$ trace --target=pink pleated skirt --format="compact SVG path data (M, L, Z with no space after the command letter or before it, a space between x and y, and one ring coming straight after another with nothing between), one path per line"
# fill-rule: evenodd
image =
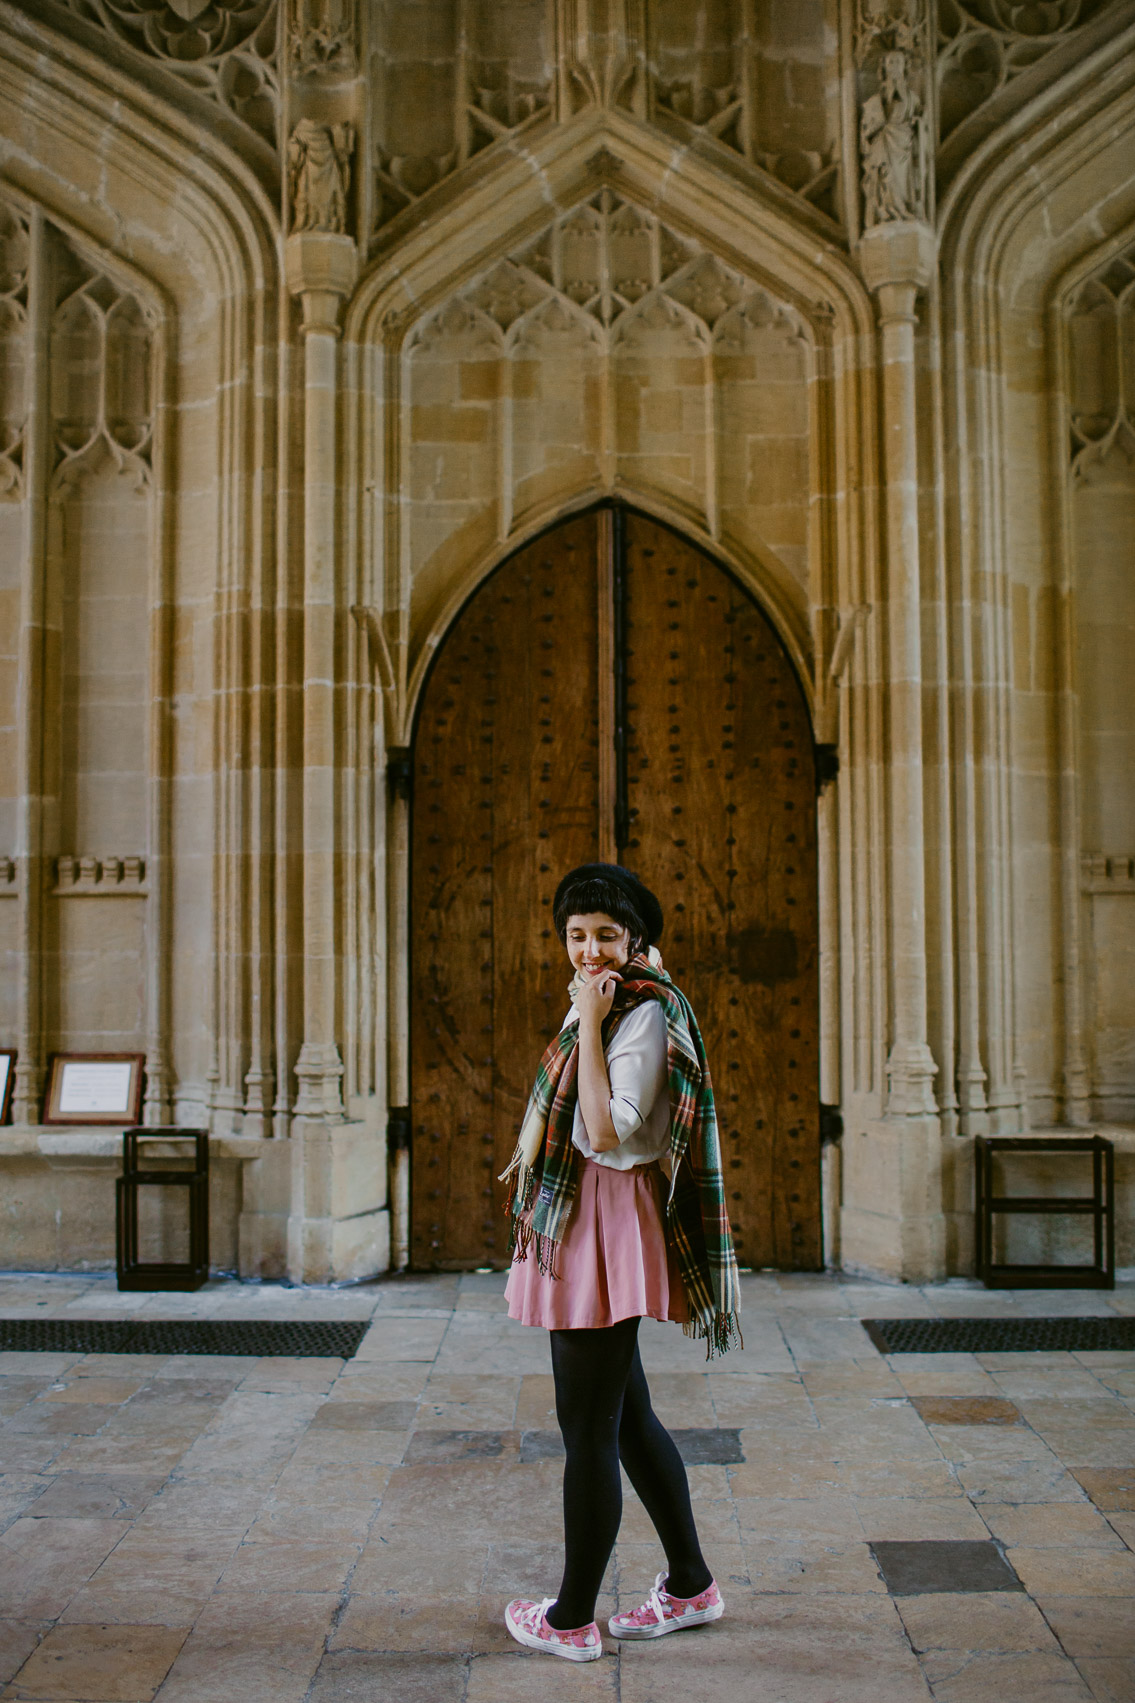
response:
M688 1311L680 1275L667 1246L663 1225L665 1179L657 1163L620 1171L582 1159L576 1200L555 1262L559 1277L540 1272L533 1246L524 1260L514 1260L505 1289L509 1316L525 1324L550 1329L603 1328L630 1317L647 1317L686 1323Z

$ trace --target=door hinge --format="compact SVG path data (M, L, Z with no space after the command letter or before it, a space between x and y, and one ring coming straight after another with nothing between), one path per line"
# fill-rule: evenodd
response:
M413 774L413 757L410 747L390 747L387 751L386 773L388 785L393 796L406 801L410 800L412 792Z
M844 1125L841 1112L838 1107L820 1104L820 1139L822 1147L840 1143L844 1131Z
M387 1135L388 1153L392 1158L398 1153L409 1150L411 1143L411 1113L409 1107L389 1108L388 1116Z
M817 793L821 792L826 785L837 778L840 766L838 745L826 743L817 743L814 748Z

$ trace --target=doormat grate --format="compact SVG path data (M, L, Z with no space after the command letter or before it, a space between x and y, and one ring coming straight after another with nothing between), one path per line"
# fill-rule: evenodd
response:
M670 1428L670 1434L677 1447L684 1464L743 1464L746 1458L741 1448L738 1428L698 1427L694 1428ZM566 1451L559 1431L530 1429L522 1433L520 1447L520 1462L524 1464L550 1459L562 1459ZM488 1435L494 1434L454 1433L461 1436ZM415 1440L427 1434L419 1431Z
M1135 1351L1135 1317L1072 1316L1051 1318L863 1319L861 1324L881 1354L918 1353L973 1353Z
M322 1357L352 1358L371 1321L144 1320L0 1319L0 1351L127 1354Z
M998 1544L993 1541L953 1540L875 1541L870 1547L891 1595L901 1597L924 1594L954 1593L1021 1592L1024 1586Z

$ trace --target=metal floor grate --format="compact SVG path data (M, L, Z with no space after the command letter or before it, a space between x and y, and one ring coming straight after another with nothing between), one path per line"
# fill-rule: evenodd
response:
M371 1321L359 1321L131 1320L0 1319L0 1351L130 1354L321 1357L353 1358Z
M918 1353L973 1353L1135 1351L1135 1317L1072 1316L1049 1318L864 1319L860 1322L881 1354Z

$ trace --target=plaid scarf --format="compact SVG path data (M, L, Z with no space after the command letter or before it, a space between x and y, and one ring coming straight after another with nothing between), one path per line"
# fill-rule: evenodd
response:
M638 955L626 965L612 1008L602 1028L605 1049L626 1012L646 998L658 999L666 1015L670 1113L670 1185L666 1208L666 1235L677 1260L690 1309L685 1334L707 1341L707 1357L728 1351L733 1337L742 1345L739 1323L739 1280L726 1207L715 1106L703 1041L689 1002L664 971ZM582 1157L571 1141L577 1097L578 1017L549 1044L539 1064L514 1156L500 1180L516 1179L510 1203L516 1257L523 1261L533 1243L540 1269L555 1277L555 1252L565 1233L577 1192Z

